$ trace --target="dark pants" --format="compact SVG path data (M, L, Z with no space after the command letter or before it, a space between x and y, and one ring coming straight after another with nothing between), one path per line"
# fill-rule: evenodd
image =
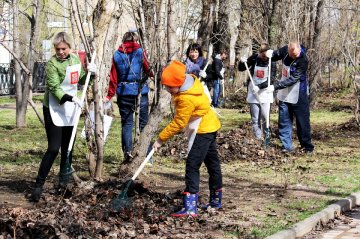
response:
M313 151L314 147L311 141L310 113L308 96L306 92L300 92L298 102L295 104L288 103L281 101L279 103L279 121L278 119L279 135L280 139L284 148L288 150L293 150L292 137L292 131L293 119L295 115L296 122L297 134L301 147L307 151Z
M72 132L73 126L60 127L53 124L49 109L48 107L43 106L43 112L45 124L45 128L48 142L48 147L46 152L42 159L36 180L36 186L43 186L55 159L58 153L61 146L61 158L60 169L64 166L66 162L66 158L68 147ZM72 150L70 154L69 162L71 165L72 159Z
M220 163L216 147L216 132L212 133L202 134L197 134L195 138L194 142L188 156L186 163L186 172L185 177L186 183L186 187L185 191L193 194L199 192L200 174L199 170L202 163L204 162L207 168L209 176L209 187L210 191L215 190L222 188L222 176Z
M136 109L137 101L137 96L129 95L124 96L117 96L117 102L119 109L121 118L122 132L122 149L125 154L131 152L132 148L132 133L134 121L134 113ZM141 95L140 109L139 126L141 131L147 123L148 119L148 109L149 105L148 100L148 95Z

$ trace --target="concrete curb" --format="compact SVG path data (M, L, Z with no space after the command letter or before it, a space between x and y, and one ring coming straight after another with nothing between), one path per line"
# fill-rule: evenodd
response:
M290 228L279 232L266 238L267 239L294 239L303 236L313 230L318 223L320 222L324 224L328 222L330 219L334 219L335 215L339 215L341 213L349 210L356 206L360 206L360 192L356 192L345 198L341 199L337 202L328 206L328 207L317 213L302 221L295 224Z

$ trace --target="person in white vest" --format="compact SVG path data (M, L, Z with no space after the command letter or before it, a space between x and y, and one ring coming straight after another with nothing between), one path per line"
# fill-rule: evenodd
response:
M291 40L289 44L274 51L269 49L266 53L267 57L271 57L272 62L282 60L282 65L281 80L276 82L268 87L266 81L258 86L261 89L266 88L266 91L271 92L278 89L277 96L279 103L279 115L278 119L279 137L281 141L283 149L283 152L290 152L294 150L292 139L292 128L294 116L296 120L297 134L301 148L306 153L312 153L314 149L311 138L310 116L308 90L308 79L307 77L308 61L305 48L296 40Z
M263 133L266 127L266 113L270 111L270 106L273 101L273 95L266 92L259 91L258 85L265 82L268 82L269 66L269 60L266 56L266 51L270 49L267 43L262 43L259 48L258 53L253 54L249 58L242 56L238 65L238 71L245 71L246 69L245 63L247 63L249 70L254 82L255 88L251 83L249 78L247 81L248 90L247 97L247 102L249 103L252 126L253 133L258 140L262 139ZM276 75L276 64L272 62L271 67L271 81L272 83Z
M66 161L67 151L73 128L76 110L81 110L82 105L80 100L77 96L77 83L85 83L86 73L83 68L79 56L76 54L72 53L71 44L71 39L67 33L63 32L59 32L53 39L53 44L56 54L47 62L46 69L46 86L43 103L43 110L45 125L45 129L48 142L48 147L46 152L42 159L36 180L34 189L29 199L30 201L37 202L40 200L43 190L43 186L55 159L58 154L61 146L61 158L59 178L59 184L64 187L68 183L62 179L67 178L63 175L71 173L63 170ZM96 72L96 64L88 63L87 68L88 72ZM70 157L70 165L71 163L71 155Z

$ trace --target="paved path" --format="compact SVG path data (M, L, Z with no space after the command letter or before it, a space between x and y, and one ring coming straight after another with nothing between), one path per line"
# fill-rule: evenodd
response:
M303 237L305 238L328 239L347 239L358 238L360 239L360 207L357 207L341 216L332 223L329 223L333 225L328 225L331 229L324 230L320 232L310 233L310 235Z

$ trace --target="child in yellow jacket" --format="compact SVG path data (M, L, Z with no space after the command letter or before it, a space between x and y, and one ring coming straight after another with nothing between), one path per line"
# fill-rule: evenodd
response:
M175 115L173 119L159 135L159 137L152 147L156 150L166 141L190 125L194 132L193 142L188 142L190 143L188 155L186 162L186 171L185 178L186 186L183 195L183 201L184 205L183 209L170 215L175 217L197 216L197 209L200 175L199 169L203 161L208 169L209 177L210 201L205 207L221 208L222 190L222 174L216 146L216 135L221 126L220 122L215 113L211 108L209 98L204 92L204 88L199 79L194 75L185 74L186 70L186 66L178 61L172 61L164 70L161 77L162 84L166 87L167 91L172 94L174 105L175 103Z

